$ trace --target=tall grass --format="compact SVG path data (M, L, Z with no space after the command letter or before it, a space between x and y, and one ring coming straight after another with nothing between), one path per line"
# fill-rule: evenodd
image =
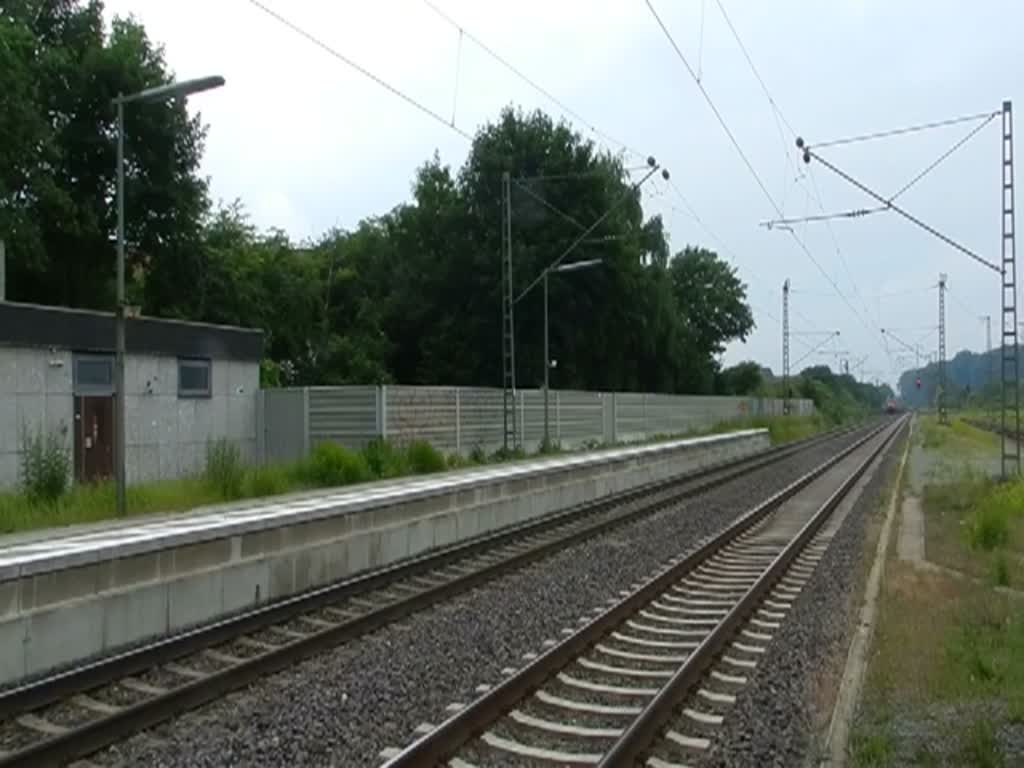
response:
M30 432L27 428L22 431L21 442L20 484L26 497L31 504L54 504L67 490L70 480L71 464L69 455L63 439L55 432Z
M371 480L372 474L365 457L359 453L332 442L321 442L315 446L308 460L300 464L297 473L310 485L320 487L338 486Z
M826 419L818 413L807 415L771 416L756 416L737 421L729 421L716 424L707 432L711 434L719 434L744 429L767 429L771 440L772 444L781 444L810 437L826 429L830 426Z
M375 440L358 452L330 442L318 443L307 458L287 464L264 466L247 466L237 446L223 439L209 442L204 467L197 476L142 483L128 487L126 507L129 515L180 511L221 502L278 495L299 490L340 486L373 480L525 458L527 454L520 449L496 452L490 457L479 444L466 456L445 456L424 440L414 440L403 446L384 440ZM29 479L19 492L0 493L0 533L104 520L114 516L114 486L109 482L68 486L70 462L57 437L34 435L27 461ZM811 435L829 426L821 416L757 417L741 422L716 425L706 432L716 433L746 428L768 428L773 443L787 442ZM562 449L557 444L546 447L549 452Z
M204 479L217 493L225 501L242 498L245 479L245 469L243 465L239 445L222 437L207 444L206 455L206 463L204 471Z
M974 549L989 551L1006 546L1010 540L1012 520L1024 516L1024 482L1018 481L994 487L978 499L966 521L965 529L969 545Z

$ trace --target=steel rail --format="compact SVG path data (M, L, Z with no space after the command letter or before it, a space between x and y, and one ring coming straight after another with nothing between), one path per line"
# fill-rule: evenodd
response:
M645 753L674 714L677 708L689 695L740 628L774 587L867 470L905 427L906 421L904 416L898 423L815 512L727 614L688 656L672 676L605 753L597 768L632 768Z
M695 549L584 625L577 631L543 653L388 761L383 768L421 768L442 763L454 756L457 751L585 651L600 638L634 614L653 599L791 498L809 484L889 426L888 422L873 428L865 435L743 515L718 533L701 540Z
M528 536L584 521L589 517L667 490L669 495L652 503L575 530L431 588L284 645L155 696L0 757L0 767L45 765L72 760L96 751L128 735L220 697L263 676L285 668L313 654L358 637L573 544L662 509L854 430L834 431L738 459L718 463L689 474L657 482L490 534L352 579L264 607L0 693L0 719L8 720L19 714L56 703L82 692L101 687L290 618L445 566Z

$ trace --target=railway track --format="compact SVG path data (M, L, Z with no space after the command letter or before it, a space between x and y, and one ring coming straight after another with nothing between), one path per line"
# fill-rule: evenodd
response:
M580 619L580 627L564 629L562 640L547 639L520 669L506 669L503 681L476 689L482 695L467 706L455 703L449 708L454 714L437 727L425 723L416 731L422 736L405 750L385 749L386 768L445 765L455 768L535 765L680 768L698 765L732 705L786 616L854 500L850 492L906 423L902 419L873 430L684 555L672 559L646 581Z
M684 500L753 471L845 437L845 429L707 468L686 476L646 486L519 525L209 625L0 692L0 766L60 765L93 753L136 732L215 699L262 676L283 669L308 656L351 640L579 542L671 507Z

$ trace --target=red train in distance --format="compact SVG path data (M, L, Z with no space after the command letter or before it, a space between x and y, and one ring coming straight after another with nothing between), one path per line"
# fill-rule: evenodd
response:
M886 413L890 414L894 414L902 411L899 401L895 398L887 398L884 408Z

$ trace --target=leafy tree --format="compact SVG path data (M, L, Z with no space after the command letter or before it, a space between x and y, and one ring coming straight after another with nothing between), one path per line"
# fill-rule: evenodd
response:
M721 394L732 395L753 395L762 387L763 377L761 366L757 362L747 361L722 370L718 378L718 390Z
M347 230L331 230L313 242L293 243L283 231L257 232L240 202L210 209L205 182L197 176L205 129L177 103L132 104L125 109L127 246L130 297L152 314L263 328L267 358L260 372L266 384L365 383L385 382L496 385L500 382L502 174L512 175L514 290L520 294L597 219L609 211L602 225L567 256L569 261L599 258L601 267L550 278L550 335L555 387L711 392L716 388L717 356L731 339L744 339L754 326L741 281L713 252L689 246L673 258L661 217L645 219L638 192L620 157L601 151L566 124L537 111L528 114L509 108L479 130L464 165L453 171L435 156L416 171L410 201ZM77 306L113 306L115 204L115 115L111 98L172 80L160 49L134 20L117 19L105 33L100 0L8 0L0 19L0 228L10 245L12 298ZM542 292L537 286L516 305L518 381L524 386L538 385L544 374ZM741 374L718 377L734 390L753 386Z
M674 295L684 322L686 356L690 363L680 388L684 391L708 393L713 390L716 367L714 359L724 351L726 342L737 339L743 341L754 328L752 312L746 302L746 288L737 275L735 269L720 259L714 252L701 248L687 247L673 257L669 267Z
M114 296L116 135L114 96L171 81L161 49L150 42L141 25L130 19L115 19L109 37L104 30L101 2L9 0L0 14L0 212L0 228L8 242L11 295L15 299L80 306L110 307ZM146 307L162 311L182 285L195 284L196 266L193 261L201 217L206 207L206 183L197 174L205 134L198 118L190 118L181 104L133 104L125 110L126 194L126 235L129 275L144 274Z

